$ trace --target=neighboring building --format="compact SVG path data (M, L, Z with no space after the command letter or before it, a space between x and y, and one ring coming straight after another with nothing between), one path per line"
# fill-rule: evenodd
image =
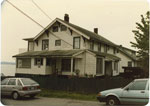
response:
M98 34L98 29L94 27L94 32L89 31L85 29L70 23L69 21L69 17L66 13L64 19L64 20L57 18L54 20L43 30L36 36L33 38L27 38L23 40L29 41L28 42L28 51L14 56L12 57L16 57L16 74L25 74L48 75L52 74L67 75L74 75L79 74L79 76L91 75L94 76L101 76L105 75L110 76L115 76L120 74L118 73L123 72L122 66L135 66L136 64L135 51L117 45L103 37L99 35Z

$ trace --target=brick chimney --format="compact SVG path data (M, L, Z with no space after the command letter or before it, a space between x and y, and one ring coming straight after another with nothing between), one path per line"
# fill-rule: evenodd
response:
M67 14L65 14L64 19L64 21L69 22L69 15Z
M98 28L94 28L94 33L98 34Z

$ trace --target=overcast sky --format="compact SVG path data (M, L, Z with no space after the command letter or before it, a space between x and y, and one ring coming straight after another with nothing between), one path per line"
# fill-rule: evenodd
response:
M134 39L134 35L131 31L136 27L135 23L140 21L141 17L140 16L141 14L145 14L149 8L148 9L148 4L147 0L34 0L49 16L52 20L48 18L33 4L32 0L8 0L10 1L17 7L23 11L34 19L41 24L41 25L46 26L53 20L57 17L63 19L65 13L68 13L70 18L70 22L74 24L78 25L87 29L93 31L93 28L97 27L99 31L98 33L104 37L119 45L122 45L129 48L133 49L135 49L131 47L130 41L135 41ZM1 13L2 23L1 21L2 30L1 28L2 34L1 38L2 42L2 48L1 46L2 55L2 61L14 61L16 60L11 57L19 53L19 48L27 48L27 42L21 39L37 36L36 35L43 29L22 14L17 10L5 1L2 4L1 9L2 15Z

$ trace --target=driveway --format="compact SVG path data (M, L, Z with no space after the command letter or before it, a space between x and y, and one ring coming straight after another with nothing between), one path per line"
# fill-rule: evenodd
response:
M25 97L19 100L14 100L9 97L5 97L1 99L1 102L5 105L16 105L21 106L19 105L24 106L28 106L26 105L31 106L37 106L35 105L42 106L105 106L105 103L101 103L97 101L83 101L79 100L67 99L51 98L41 97L36 97L32 99L27 97Z

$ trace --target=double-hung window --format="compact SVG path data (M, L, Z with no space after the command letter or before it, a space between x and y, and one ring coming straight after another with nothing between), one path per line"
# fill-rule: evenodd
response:
M80 49L80 37L74 37L73 42L73 48L76 49Z
M47 39L43 40L42 41L42 50L48 50L49 44L49 40Z

